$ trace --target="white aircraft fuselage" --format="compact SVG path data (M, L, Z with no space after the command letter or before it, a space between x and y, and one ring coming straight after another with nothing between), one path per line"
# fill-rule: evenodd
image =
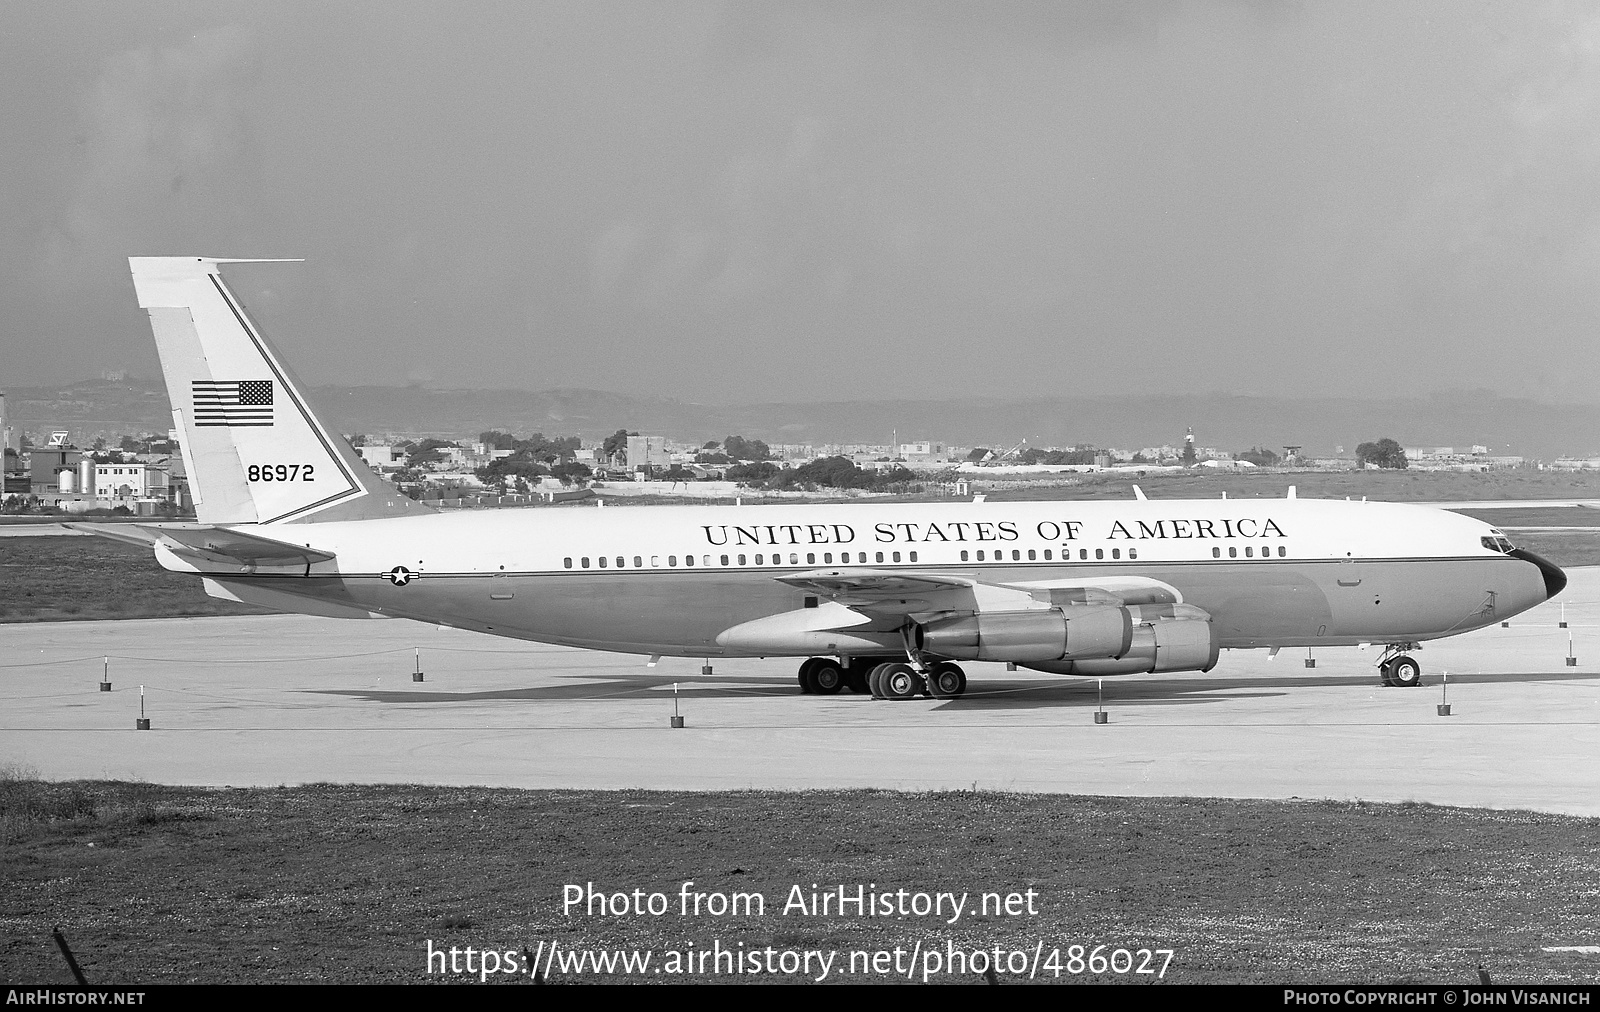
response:
M812 592L777 580L815 571L938 574L1010 590L1029 608L1048 606L1050 586L1138 577L1174 588L1176 601L1206 610L1225 648L1326 645L1427 640L1481 628L1541 603L1554 592L1545 564L1485 546L1498 532L1479 520L1431 508L1384 503L1296 499L1183 500L620 507L569 506L453 513L264 528L259 532L335 554L337 563L229 576L222 584L251 601L246 586L306 597L329 605L548 642L608 650L683 656L808 654L826 651L826 643L796 646L718 641L728 628L804 607Z

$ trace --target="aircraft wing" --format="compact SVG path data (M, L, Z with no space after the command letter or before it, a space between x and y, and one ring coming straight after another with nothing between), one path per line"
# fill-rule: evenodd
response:
M229 528L203 524L102 524L73 522L63 526L119 541L153 547L162 546L181 556L188 555L239 566L275 565L308 565L334 560L334 554Z
M1179 604L1183 597L1172 585L1144 576L1097 576L1003 583L914 571L833 569L803 572L776 578L781 582L808 591L863 614L906 614L945 611L1012 610L1073 605Z
M866 600L887 599L974 586L977 580L913 572L878 570L816 570L776 578L781 582L833 599L848 598Z

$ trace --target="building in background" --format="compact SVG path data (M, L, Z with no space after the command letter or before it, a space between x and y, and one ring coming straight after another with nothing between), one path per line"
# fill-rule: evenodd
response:
M630 472L649 471L657 467L668 468L671 463L671 456L666 444L666 436L654 436L631 435L627 437L625 468Z

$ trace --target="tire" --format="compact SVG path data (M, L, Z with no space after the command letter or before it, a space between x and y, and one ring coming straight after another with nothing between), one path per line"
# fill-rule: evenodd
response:
M809 658L801 664L797 677L802 694L815 694L818 690L813 674L816 667L822 663L827 663L821 658Z
M1413 687L1421 685L1421 673L1420 664L1409 656L1402 656L1394 659L1390 665L1390 676L1392 684L1398 687Z
M873 699L886 699L882 686L882 674L891 665L887 663L881 663L874 666L868 674L868 681L869 691Z
M956 699L962 696L968 683L963 669L948 661L935 666L928 681L930 694L936 699Z
M810 675L814 693L821 695L837 695L845 685L846 673L838 664L830 660L822 659L811 670Z
M1392 669L1393 663L1393 659L1379 664L1379 671L1383 685L1391 687L1395 686Z
M907 663L892 663L878 669L879 686L884 698L892 700L906 700L914 698L923 689L923 680L919 673Z
M853 692L861 694L870 694L872 690L869 681L871 673L883 661L873 658L852 658L846 673L846 686Z

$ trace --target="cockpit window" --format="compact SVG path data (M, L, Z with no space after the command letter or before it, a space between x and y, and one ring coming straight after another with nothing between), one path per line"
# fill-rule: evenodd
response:
M1498 552L1508 554L1513 551L1513 546L1503 534L1496 530L1489 536L1480 537L1480 541L1483 547Z

